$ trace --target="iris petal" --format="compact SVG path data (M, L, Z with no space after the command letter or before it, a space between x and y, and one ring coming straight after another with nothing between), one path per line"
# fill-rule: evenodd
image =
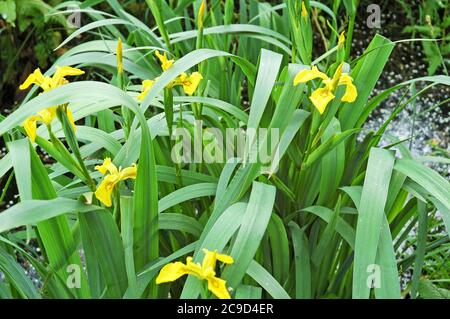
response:
M142 83L142 89L141 94L136 98L141 101L142 101L148 93L155 82L155 80L144 80Z
M37 122L38 118L37 116L33 116L24 121L23 126L27 135L34 144L37 134Z
M320 114L323 114L329 102L335 98L334 94L328 89L330 88L324 87L326 88L321 88L317 89L311 94L310 99Z
M209 277L207 278L208 284L208 290L210 290L217 298L222 299L231 299L231 297L226 287L226 281L220 278L214 277Z
M353 83L353 79L347 74L342 74L339 82L340 86L341 84L346 86L346 88L343 98L342 96L342 101L345 102L350 102L350 103L355 101L357 97L357 89L355 85Z
M99 165L95 166L95 169L99 171L104 175L109 172L109 173L113 175L117 175L118 174L118 170L116 166L112 163L112 161L110 157L106 157L108 158L105 158L102 165Z
M118 177L115 175L107 175L100 184L95 192L95 194L96 198L102 202L105 206L110 207L112 204L111 196L113 191L114 187L119 181Z
M222 254L218 254L217 251L210 251L206 249L202 249L205 255L202 264L194 263L192 257L187 257L186 264L180 262L176 262L168 264L162 268L156 280L157 284L176 280L185 274L193 275L202 280L207 280L208 284L208 288L217 298L224 299L230 299L231 297L226 286L226 281L220 278L216 277L216 274L214 270L217 260L221 261L228 264L233 263L233 258L230 256Z
M223 263L228 264L232 264L234 263L234 259L231 256L223 254L217 254L217 259Z
M168 60L170 59L167 58L167 54L165 51L163 55L157 50L156 49L155 53L158 58L159 59L161 63L161 67L163 71L165 71L167 70L173 65L174 61L173 59Z
M194 93L203 77L202 76L199 72L194 72L188 76L186 76L184 80L182 82L183 89L186 94L191 95Z
M156 283L158 284L175 281L184 275L188 274L187 267L186 265L181 262L173 262L175 263L170 263L166 265L161 269L157 278L156 279Z
M85 72L82 70L68 66L62 66L64 67L56 66L56 70L52 78L53 82L53 88L61 85L67 83L65 79L66 76L75 76L84 74Z
M26 89L33 84L39 85L40 86L44 83L45 79L45 78L42 74L39 68L36 68L34 72L30 74L27 78L19 87L20 90L24 90Z
M124 169L120 171L119 176L120 180L133 179L135 179L136 178L137 170L136 164L133 164L133 166L125 168Z
M323 80L327 80L328 76L324 73L318 70L317 66L313 66L311 70L307 70L307 69L301 71L295 76L294 81L294 85L298 85L300 83L304 83L308 82L317 78L319 78Z
M49 107L51 108L44 109L42 110L37 113L40 117L40 120L47 125L50 125L53 120L56 116L56 113L57 107Z

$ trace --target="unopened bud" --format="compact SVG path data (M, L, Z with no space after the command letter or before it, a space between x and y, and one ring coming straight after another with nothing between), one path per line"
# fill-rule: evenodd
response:
M122 41L119 37L116 51L117 63L117 70L119 74L122 74L123 72L123 57L122 52L123 50L122 45Z
M204 27L203 26L204 15L206 7L206 0L203 0L201 3L200 8L199 8L197 17L198 21L198 27L200 28Z
M303 18L307 18L308 16L308 11L306 7L304 2L302 2L302 10L301 14Z
M342 31L342 32L339 37L338 42L338 47L341 48L342 48L345 42L345 31Z

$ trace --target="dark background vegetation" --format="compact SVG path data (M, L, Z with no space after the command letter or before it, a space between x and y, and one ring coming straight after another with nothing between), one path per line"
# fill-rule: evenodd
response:
M18 91L18 85L37 66L44 70L50 65L63 53L65 49L53 50L73 29L68 26L64 17L60 15L50 16L51 9L64 1L58 0L0 0L0 108L4 110L13 107L23 96L23 92ZM421 1L393 0L377 1L381 8L382 16L381 29L369 29L365 22L367 16L366 7L374 1L364 0L360 4L355 36L356 40L352 52L354 56L361 53L366 44L374 33L378 32L393 40L409 38L434 38L443 40L436 43L430 42L413 42L400 46L400 50L395 51L393 57L396 63L390 63L387 71L403 75L405 79L410 78L414 71L424 74L447 73L442 61L446 61L447 67L450 59L450 42L448 32L450 24L450 17L448 13L448 0L425 0ZM134 1L121 1L130 13L151 24L151 18L145 1L140 0ZM323 44L320 38L320 32L327 33L326 19L321 15L317 15L314 24L316 39L315 46L320 53L324 50ZM408 68L402 60L405 56L416 63L416 68ZM99 8L104 11L111 11L106 3L100 3ZM322 0L322 2L332 7L333 0ZM426 69L417 69L421 64L426 64ZM343 11L341 17L345 25L346 18ZM278 4L280 1L267 1L272 4ZM425 18L429 15L430 19Z
M359 56L375 33L380 33L392 40L411 39L440 39L436 42L426 41L408 41L397 45L374 94L397 83L416 77L437 74L447 74L450 67L449 0L434 0L412 1L402 0L376 1L381 7L381 29L371 29L367 27L366 18L369 14L366 10L367 6L375 1L365 0L360 2L358 19L356 23L352 51L353 58ZM53 16L48 15L54 7L63 2L59 0L0 0L0 113L5 116L15 109L25 95L17 87L37 66L46 71L67 48L54 51L58 44L74 30L67 25L65 17L61 15ZM448 152L450 139L449 110L448 104L427 113L422 118L418 117L414 125L401 125L410 122L410 118L427 109L432 109L437 103L450 97L449 87L437 86L427 95L418 99L412 107L407 109L391 130L399 138L404 130L408 134L416 129L413 145L417 152L449 157ZM430 278L449 278L450 263L447 252L438 253L427 263L425 271ZM154 25L145 1L121 1L128 12L150 25ZM322 32L327 38L329 30L325 17L314 11L315 48L318 53L326 51L321 36ZM378 124L383 122L400 98L401 92L391 97L373 116L368 128L376 128ZM12 186L11 193L2 195L1 209L15 203L16 197ZM107 3L101 3L97 6L104 11L111 11ZM448 167L436 167L445 176L449 176ZM347 19L343 8L340 25L346 25ZM334 0L320 0L331 7ZM267 1L272 4L277 4L281 1ZM441 287L449 287L447 283L441 283ZM70 45L76 45L78 41L73 41ZM2 188L6 181L1 181ZM432 286L429 295L433 294ZM442 231L436 228L436 233Z

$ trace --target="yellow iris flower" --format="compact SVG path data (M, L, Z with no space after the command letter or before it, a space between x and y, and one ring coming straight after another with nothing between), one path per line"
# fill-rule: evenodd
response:
M182 86L185 93L189 95L193 94L197 88L200 82L203 78L201 74L198 72L194 72L190 74L189 75L183 72L173 81L172 86L178 85Z
M110 157L104 159L103 164L95 167L95 169L102 173L104 175L106 175L95 191L95 195L97 199L101 201L105 206L110 207L112 204L111 196L115 186L121 181L128 179L136 179L137 169L136 164L134 164L130 167L124 168L125 169L117 168L112 162Z
M188 75L187 73L183 72L174 80L170 82L167 86L167 88L171 88L177 85L182 85L183 89L186 94L191 95L194 93L203 77L199 72L194 72ZM153 80L146 80L142 81L142 89L141 93L138 97L138 100L142 101L148 93L156 81L160 77L158 77ZM173 66L174 60L168 60L166 52L162 56L157 49L155 53L161 63L161 67L164 72Z
M161 63L161 67L163 71L165 71L172 67L173 63L175 62L174 59L170 59L170 61L167 57L167 52L164 52L162 56L158 50L156 50L155 53L156 57L157 56Z
M198 27L200 28L204 27L203 26L204 15L206 7L206 2L207 1L203 0L199 8L197 16L198 23Z
M56 71L52 77L44 76L39 68L29 75L25 81L20 85L19 89L24 90L28 88L33 84L39 85L45 93L46 92L69 82L64 77L71 76L82 75L85 71L67 66L60 67L56 65ZM29 138L34 142L37 135L36 133L37 127L37 122L44 122L48 127L56 116L57 106L53 106L40 111L37 114L30 117L24 121L23 126ZM67 115L74 129L76 129L71 110L67 108Z
M193 275L202 280L207 280L208 284L208 288L218 299L230 299L231 297L226 287L226 281L215 276L216 275L215 270L217 260L226 264L232 264L234 261L231 256L217 253L217 251L210 251L206 249L202 249L205 255L201 265L192 261L192 257L187 257L186 264L179 262L175 262L167 264L161 269L157 278L156 279L156 283L158 284L175 281L184 275Z
M354 102L357 96L357 89L353 82L353 80L348 73L342 73L343 62L341 63L336 70L334 76L330 79L326 74L319 71L317 66L313 66L311 70L302 70L294 77L294 85L298 85L300 83L305 83L315 79L320 78L325 85L325 87L319 88L312 92L310 99L313 104L319 112L321 114L323 114L327 106L335 97L334 93L338 85L345 85L346 89L341 101L346 102Z

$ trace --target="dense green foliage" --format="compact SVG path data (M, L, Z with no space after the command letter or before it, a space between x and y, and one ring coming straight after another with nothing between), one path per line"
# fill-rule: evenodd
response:
M140 4L146 13L135 17L117 0L79 2L80 10L73 10L74 0L54 6L54 17L80 13L84 22L55 48L68 48L44 74L51 77L59 66L72 66L86 71L69 82L42 93L35 85L17 109L0 121L0 132L8 151L0 161L0 175L6 191L17 188L21 202L0 213L0 270L6 278L0 282L0 298L214 298L194 275L161 285L154 283L159 271L166 264L193 256L195 262L202 262L204 248L232 256L235 262L216 269L217 276L225 280L233 298L415 298L448 297L448 261L450 222L450 181L427 166L427 162L450 164L448 157L415 157L408 148L408 139L383 146L380 142L390 122L418 96L434 86L450 85L450 78L444 74L411 79L374 94L374 89L396 43L381 35L375 35L361 56L352 58L352 41L358 9L357 1L303 1L288 0L277 3L250 1L207 1L205 14L198 16L201 0L174 1L148 0ZM193 132L201 119L203 133L210 129L278 129L280 144L263 139L260 148L279 149L279 162L269 168L262 162L175 163L171 154L175 141L169 137L174 127ZM346 86L340 85L333 92L335 96L321 115L309 97L322 84L317 80L293 85L296 74L314 65L331 78L341 63L357 88L357 98L351 102L342 101ZM109 156L117 167L127 168L137 163L136 175L115 185L110 208L95 195L104 176L95 168ZM375 133L363 127L373 111L394 92L425 83L425 88L408 100L401 100L391 115ZM51 128L40 123L34 143L27 136L23 121L52 106L58 106ZM185 72L189 75L199 72L203 78L192 96L182 86L169 87ZM175 64L163 71L154 51L166 52ZM24 264L34 267L41 281L36 286L24 272ZM317 19L327 22L319 40L325 49L316 44ZM156 79L143 99L138 99L143 81ZM205 148L216 140L203 137L202 142ZM67 107L72 111L77 130L73 129ZM79 281L79 289L69 284ZM345 31L344 43L338 36ZM118 39L124 42L121 52Z

